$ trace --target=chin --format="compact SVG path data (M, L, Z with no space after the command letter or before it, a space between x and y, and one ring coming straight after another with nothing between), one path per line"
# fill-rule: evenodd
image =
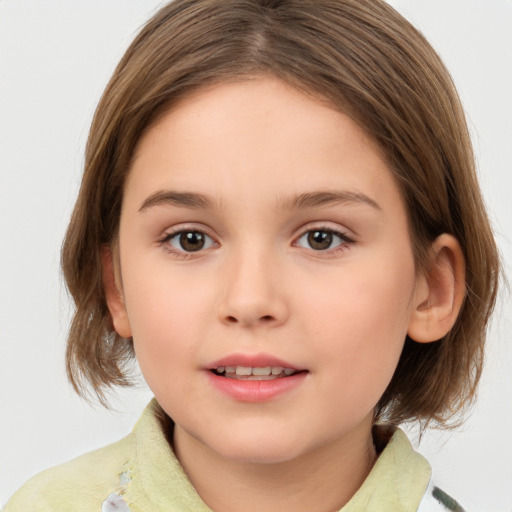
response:
M258 464L274 464L285 463L298 457L308 451L308 448L288 434L287 436L273 434L270 430L267 435L259 433L259 435L252 436L248 435L233 436L231 431L223 436L229 437L229 443L225 438L223 442L215 443L211 443L210 447L222 457L234 462Z
M280 449L271 449L267 448L262 450L261 448L255 449L244 447L244 449L236 448L232 451L229 451L219 454L229 460L240 463L268 465L273 464L283 464L295 459L301 453L292 453L288 448Z

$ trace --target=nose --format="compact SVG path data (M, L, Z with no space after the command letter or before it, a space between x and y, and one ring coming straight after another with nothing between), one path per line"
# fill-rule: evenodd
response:
M286 322L289 316L289 307L284 276L276 262L271 260L268 255L254 254L248 255L240 255L230 263L226 273L225 285L219 307L219 318L225 325L237 325L248 328L254 328L260 326L279 326Z

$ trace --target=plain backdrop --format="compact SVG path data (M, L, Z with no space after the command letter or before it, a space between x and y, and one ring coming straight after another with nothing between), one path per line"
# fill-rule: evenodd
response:
M65 338L71 310L59 269L59 250L66 224L79 186L86 137L94 108L114 67L139 27L161 3L151 0L0 0L0 504L4 503L14 490L35 473L127 435L151 395L142 384L136 389L119 391L111 411L89 405L74 394L65 378L64 363ZM512 0L389 0L394 6L423 31L450 68L467 111L478 160L481 182L508 274L512 265L512 9ZM486 368L476 406L463 428L454 432L428 432L418 447L432 463L438 482L470 511L491 512L512 511L512 450L509 440L512 429L512 303L509 296L502 295L490 336Z

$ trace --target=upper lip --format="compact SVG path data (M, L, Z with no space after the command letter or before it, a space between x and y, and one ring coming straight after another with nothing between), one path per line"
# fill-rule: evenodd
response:
M262 354L251 355L247 354L232 354L213 362L206 367L209 370L215 369L220 367L233 366L239 366L256 368L271 367L277 367L290 368L298 371L302 369L288 362L270 355Z

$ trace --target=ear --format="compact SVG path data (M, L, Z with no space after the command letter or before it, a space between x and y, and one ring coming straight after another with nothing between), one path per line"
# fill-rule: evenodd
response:
M102 278L104 291L108 308L111 316L114 329L119 335L125 338L130 338L132 334L124 301L120 280L117 275L113 260L112 249L105 246L102 250Z
M465 277L465 260L459 243L453 235L442 234L433 242L427 268L417 279L413 307L411 314L408 331L409 337L415 341L422 343L432 342L440 339L448 333L455 323L462 306L466 292Z

